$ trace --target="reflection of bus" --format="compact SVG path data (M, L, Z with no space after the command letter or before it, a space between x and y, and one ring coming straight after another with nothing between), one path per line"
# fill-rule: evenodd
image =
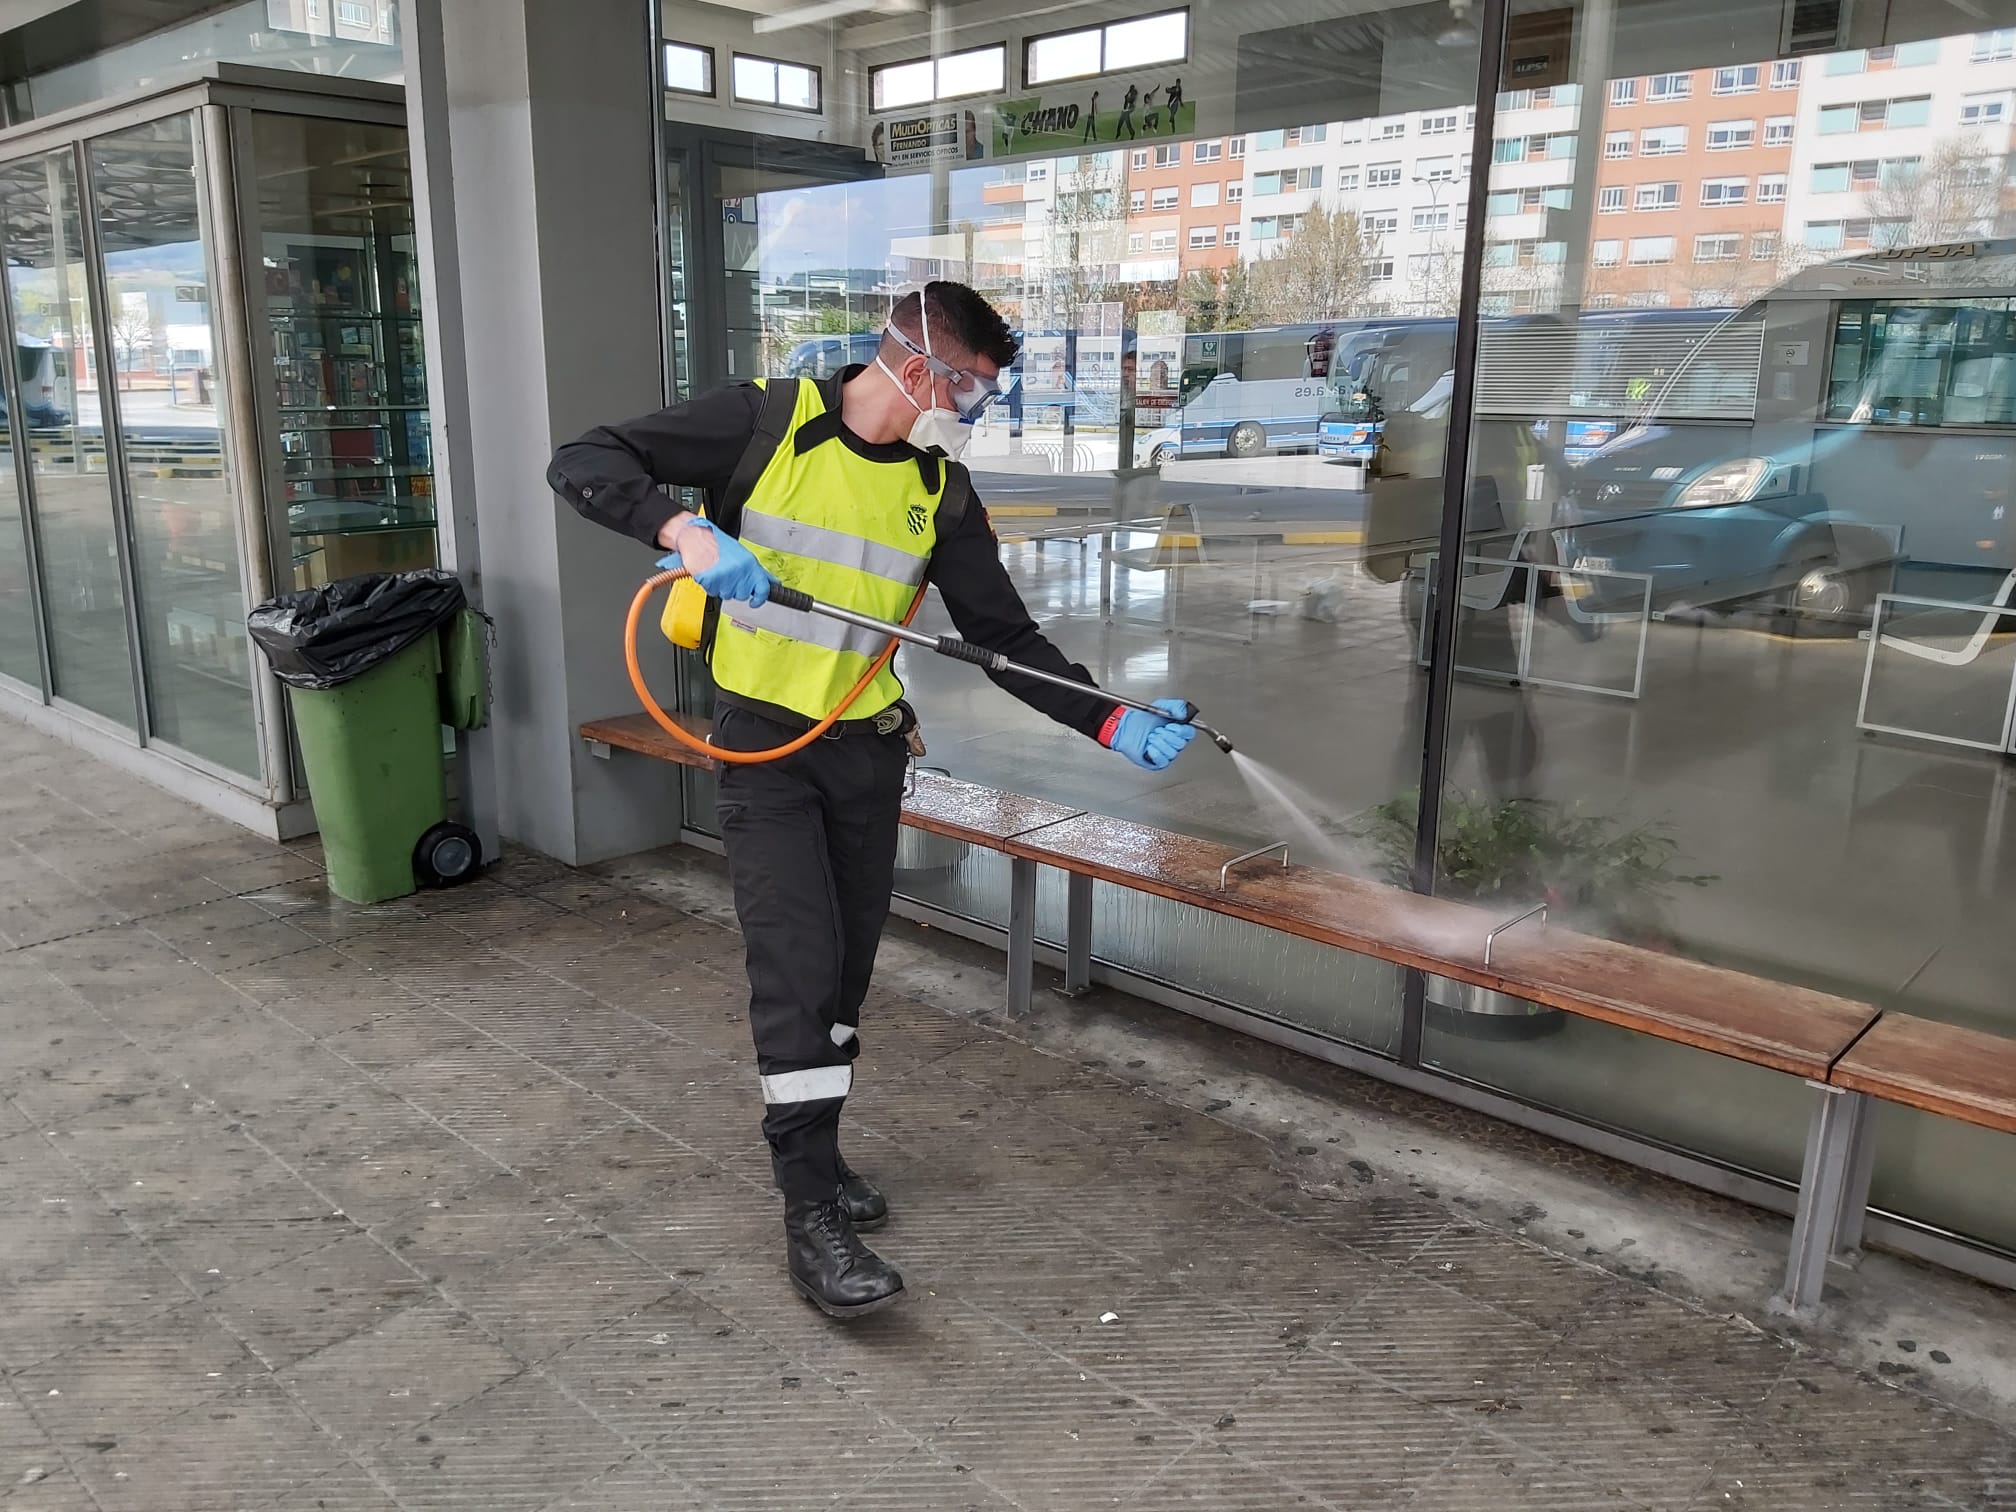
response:
M1180 395L1167 420L1174 437L1159 443L1157 460L1203 456L1256 457L1272 452L1315 448L1319 416L1335 407L1337 386L1332 370L1339 344L1372 322L1353 320L1190 335L1184 338Z
M1637 313L1485 322L1480 341L1472 526L1477 551L1556 563L1567 569L1573 613L1636 613L1648 577L1655 609L1762 605L1824 621L1865 623L1876 595L1895 581L1935 598L2016 601L2016 289L2016 241L1984 241L1877 251L1804 270L1742 310L1704 319L1708 312ZM1381 561L1422 571L1437 528L1440 484L1409 491L1405 477L1393 492L1375 488L1367 531ZM1393 443L1391 410L1381 442Z
M16 341L16 373L26 419L31 428L51 428L69 425L72 413L60 401L65 366L63 353L51 343L25 334ZM5 400L0 396L0 421L5 419Z

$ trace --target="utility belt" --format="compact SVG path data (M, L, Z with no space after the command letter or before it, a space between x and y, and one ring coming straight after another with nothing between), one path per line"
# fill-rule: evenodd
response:
M875 716L835 721L822 738L834 739L860 735L895 736L903 738L913 756L925 755L918 716L906 700L899 699ZM810 730L818 722L792 710L717 688L714 695L717 705L736 709L798 734Z

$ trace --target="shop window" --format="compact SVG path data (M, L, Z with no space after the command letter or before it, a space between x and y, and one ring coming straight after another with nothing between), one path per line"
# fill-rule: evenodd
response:
M664 88L673 92L712 97L715 93L715 54L712 48L668 41L664 47Z
M821 71L815 67L737 52L732 57L733 98L739 103L764 105L816 114L821 108Z
M1158 64L1188 61L1190 17L1187 10L1177 10L1071 31L1030 38L1024 45L1024 81L1029 87Z

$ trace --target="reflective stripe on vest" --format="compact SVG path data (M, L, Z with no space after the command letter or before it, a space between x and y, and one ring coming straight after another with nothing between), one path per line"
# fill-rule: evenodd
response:
M949 473L941 468L933 488L912 456L898 461L870 461L837 436L799 452L798 429L826 411L820 387L802 381L788 432L743 505L739 537L776 580L832 604L886 621L903 620L923 583L936 539L937 511ZM829 714L887 645L886 636L771 603L757 609L740 603L724 606L711 661L714 682L728 692L779 706L816 721ZM898 700L903 690L892 669L886 667L848 712L851 718L870 718Z

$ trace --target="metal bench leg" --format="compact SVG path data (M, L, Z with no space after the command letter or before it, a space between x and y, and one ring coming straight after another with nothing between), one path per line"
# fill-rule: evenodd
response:
M1067 876L1067 923L1065 980L1060 992L1067 997L1079 997L1090 991L1093 878L1073 873Z
M1026 1015L1032 1007L1037 866L1034 861L1011 857L1011 879L1008 936L1007 1012L1012 1018Z
M1875 1109L1871 1099L1861 1094L1848 1094L1862 1105L1855 1119L1843 1202L1833 1241L1833 1257L1849 1262L1860 1255L1875 1160Z
M1811 1082L1817 1098L1810 1124L1785 1286L1773 1303L1779 1310L1803 1316L1817 1309L1822 1299L1827 1268L1841 1236L1852 1231L1859 1238L1861 1218L1848 1212L1858 1194L1866 1203L1866 1184L1857 1192L1857 1175L1866 1183L1869 1154L1869 1100L1865 1095Z

